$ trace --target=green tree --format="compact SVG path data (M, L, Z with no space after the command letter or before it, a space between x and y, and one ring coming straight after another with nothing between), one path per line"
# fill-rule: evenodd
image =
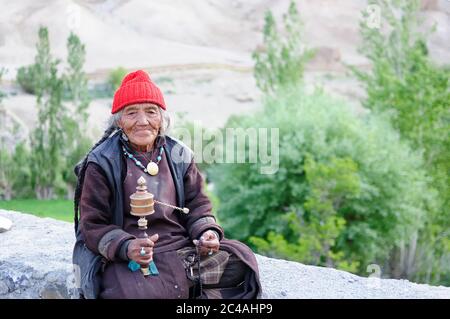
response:
M36 76L36 69L35 64L32 64L32 65L20 67L17 71L16 80L17 82L22 88L25 92L31 94L35 94L36 92L37 79Z
M11 163L12 171L10 181L12 185L13 194L14 198L30 198L34 196L34 190L31 184L31 173L30 160L31 156L30 151L25 142L21 142L16 145L12 158L13 162Z
M0 153L0 200L11 200L13 192L12 189L12 172L11 168L13 163L12 157L6 148L1 144Z
M262 163L230 164L217 165L208 171L220 203L218 215L229 237L246 241L259 252L288 259L325 266L332 266L366 275L366 266L375 262L382 265L388 260L392 250L403 241L407 240L422 227L428 208L436 203L436 193L428 187L421 157L403 142L384 118L372 115L357 116L346 103L331 98L320 92L309 95L299 88L279 89L277 96L267 99L264 110L256 114L238 117L227 123L226 127L257 128L279 128L279 170L273 175L260 174Z
M113 92L119 88L121 84L122 80L125 76L127 74L127 70L125 68L121 67L117 67L109 72L108 79L108 84L110 85Z
M72 192L76 184L76 177L73 172L73 168L87 152L92 143L86 134L88 115L87 109L90 102L88 87L88 80L83 68L85 61L85 46L80 40L78 36L73 33L71 33L67 41L67 47L68 53L67 62L68 66L63 77L64 83L68 93L68 98L73 104L73 108L64 119L65 135L66 141L64 151L65 164L62 172L64 181L68 184L68 198L73 197Z
M52 58L50 51L50 46L47 28L41 27L39 30L39 39L37 45L37 54L35 60L37 83L36 89L38 112L38 122L36 127L31 136L31 147L32 159L31 163L32 175L32 180L35 190L37 199L49 199L58 195L63 187L61 168L63 163L62 150L64 147L64 120L67 113L62 101L63 80L59 78L57 68L60 61Z
M15 197L26 197L30 195L31 188L30 183L29 153L25 146L25 142L21 141L14 147L8 147L8 141L3 135L0 139L0 199L9 200ZM7 131L7 134L11 134L10 139L14 140L17 136L16 134L20 129L17 123L8 114L2 104L3 92L0 91L0 122L2 129ZM2 77L6 70L5 68L0 68L0 85L1 83ZM12 122L12 128L3 121Z
M31 180L37 198L50 198L61 196L66 190L69 197L76 181L72 168L82 157L91 143L90 139L86 136L88 115L87 110L90 102L87 77L83 69L85 58L85 47L74 33L70 34L67 41L67 66L64 74L60 76L58 70L59 60L52 58L47 28L41 27L38 33L39 39L36 47L37 51L34 64L20 69L17 76L18 81L27 91L27 87L36 94L38 110L38 125L30 135L31 150L30 154ZM64 93L66 99L70 100L74 107L70 108L63 104ZM26 150L20 149L23 156Z
M88 89L88 80L83 68L85 61L85 54L86 56L85 45L80 40L78 36L72 32L68 38L67 43L68 56L67 59L68 66L65 73L64 78L65 85L69 94L69 98L75 105L75 115L79 125L84 125L86 122L88 117L87 110L90 100Z
M67 67L63 75L58 75L58 66L60 61L52 57L50 47L47 28L41 27L39 31L39 40L37 44L37 53L33 67L36 80L35 91L37 96L38 114L38 123L30 138L31 142L31 175L37 198L50 198L59 197L66 193L70 198L73 187L76 181L73 172L73 167L83 156L91 143L90 139L86 135L88 114L87 110L90 101L87 84L87 77L83 70L85 59L85 47L74 33L70 34L67 41L68 54L67 59ZM63 96L64 92L74 106L70 108L63 104Z
M421 151L425 160L424 167L433 178L432 185L439 190L440 205L434 209L429 209L425 228L418 234L414 234L411 239L401 244L391 264L396 277L404 277L434 283L443 282L450 283L450 210L450 191L448 186L450 182L450 109L449 105L450 97L449 82L450 70L448 66L438 66L428 57L427 37L432 30L425 31L422 22L418 17L420 1L401 0L390 2L379 0L374 0L369 3L379 6L381 13L381 29L372 28L363 21L360 26L363 40L361 51L372 64L371 70L366 72L353 68L354 73L363 85L367 93L364 106L375 112L389 117L391 123L400 133L402 138L414 148Z
M37 52L34 65L36 74L35 75L36 82L35 88L35 92L38 98L38 105L43 98L48 98L49 94L48 90L49 86L50 78L56 74L56 68L60 61L55 59L51 56L50 48L50 44L48 34L48 28L41 26L38 31L38 41L36 46Z
M0 150L0 199L5 200L10 200L14 198L21 198L30 197L33 193L30 182L31 178L31 173L29 163L29 152L25 146L25 142L19 142L12 151L5 147L2 142Z
M360 262L347 262L342 251L335 251L337 238L343 233L347 221L338 213L349 198L360 196L361 185L356 164L352 159L332 157L329 163L318 163L310 156L306 155L304 168L306 180L309 187L302 210L298 212L293 211L283 216L288 229L286 237L282 234L276 234L273 230L268 233L267 240L257 237L250 237L250 241L261 251L266 254L287 259L292 259L316 265L334 266L349 271L356 272Z
M283 30L278 30L275 19L271 11L267 11L265 17L265 22L263 34L263 47L254 51L252 55L255 62L254 73L257 85L264 93L272 94L280 87L284 85L295 85L302 80L304 71L305 65L313 56L314 52L306 48L303 42L302 29L303 27L297 7L294 1L291 2L287 13L283 15Z

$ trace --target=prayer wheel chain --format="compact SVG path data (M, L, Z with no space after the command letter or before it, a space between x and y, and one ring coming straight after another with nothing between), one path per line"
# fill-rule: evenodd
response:
M189 209L185 207L183 208L182 208L172 205L165 203L155 200L154 201L154 202L160 204L160 205L164 205L169 207L180 211L184 213L184 214L188 214L189 213Z

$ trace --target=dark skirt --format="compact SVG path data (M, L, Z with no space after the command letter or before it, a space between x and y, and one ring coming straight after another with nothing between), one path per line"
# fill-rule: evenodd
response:
M205 285L201 287L187 278L183 264L176 251L159 252L154 254L154 261L160 274L156 276L143 276L140 270L133 272L128 268L128 262L114 262L107 265L103 274L102 287L100 298L115 299L177 299L200 298L253 299L258 297L261 292L258 269L256 259L252 251L244 244L238 241L222 239L220 249L230 253L230 258L220 281L217 285Z

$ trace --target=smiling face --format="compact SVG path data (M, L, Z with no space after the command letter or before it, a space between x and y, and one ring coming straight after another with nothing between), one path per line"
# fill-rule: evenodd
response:
M141 103L127 106L123 111L122 115L119 122L119 126L127 136L131 145L138 151L147 151L151 150L161 127L162 120L161 113L157 105L149 103Z

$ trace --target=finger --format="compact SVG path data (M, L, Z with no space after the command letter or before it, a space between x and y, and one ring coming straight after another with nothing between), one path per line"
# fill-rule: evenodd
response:
M205 237L207 239L212 239L216 238L216 235L211 231L209 230L205 232L202 236L203 237Z
M216 238L216 237L212 231L205 231L207 232L203 233L201 239L204 240L210 240Z
M150 260L150 262L153 258L153 252L148 253L147 255L143 256L140 257L143 258L145 260Z
M211 237L206 237L205 239L201 240L202 243L207 242L218 241L218 240L214 235Z
M152 247L154 246L154 242L148 238L143 238L145 239L139 239L138 241L138 245L141 247Z
M152 258L150 257L140 257L137 262L142 265L145 265L146 266L151 262Z
M201 255L211 255L211 253L216 253L218 251L218 247L213 248L209 248L203 247L200 252Z
M140 246L142 247L139 247L135 250L136 254L137 252L140 256L142 251L146 253L144 254L147 255L153 251L153 248L151 247L146 247Z
M153 242L156 242L159 238L159 233L158 235L157 233L153 235L148 238Z
M202 247L204 247L208 249L215 248L217 248L219 246L219 242L215 239L216 240L205 241L202 243Z
M209 238L201 237L199 241L199 243L201 246L205 246L205 243L210 242L215 239L211 238Z
M210 250L203 247L200 251L200 255L205 256L203 255L208 255L209 251Z
M140 261L144 261L147 262L152 260L153 256L153 252L151 252L143 256L140 255L136 258L139 259Z

